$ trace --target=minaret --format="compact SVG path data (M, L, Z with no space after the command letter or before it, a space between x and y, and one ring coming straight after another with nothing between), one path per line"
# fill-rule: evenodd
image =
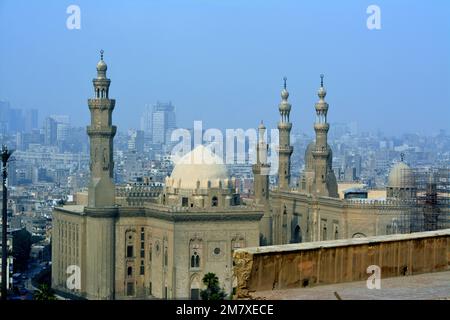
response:
M323 84L324 75L322 73L321 78L321 85L318 92L319 100L315 105L316 113L316 120L314 127L316 138L315 147L312 152L314 163L315 174L314 175L314 192L318 195L337 197L337 187L332 166L331 151L328 146L327 140L327 136L329 128L329 125L327 121L327 114L329 106L327 102L325 101L326 91Z
M109 98L109 91L110 81L106 76L107 65L103 60L103 50L101 50L101 59L97 65L97 78L93 79L94 89L94 98L87 100L91 114L91 124L87 128L87 132L90 139L90 167L91 177L88 192L88 205L84 210L86 217L86 258L82 276L84 280L86 298L91 299L107 300L114 299L115 295L115 219L119 208L115 204L115 187L113 181L113 139L116 132L116 127L112 125L112 114L115 104L115 100Z
M266 128L261 120L261 123L258 128L258 134L257 155L256 164L253 165L252 168L254 176L254 191L255 199L257 204L266 204L269 197L269 177L270 165L267 160L268 156L268 145L265 140L265 136Z
M268 144L265 139L266 129L262 121L258 128L257 158L255 163L252 167L254 178L254 187L255 203L260 206L264 207L264 214L259 223L260 235L260 246L272 244L272 220L269 205L269 183L270 165L268 162Z
M286 82L287 78L284 76L284 88L281 93L282 102L279 104L279 108L281 119L278 124L279 134L279 142L278 153L279 159L278 178L279 188L282 190L286 190L289 188L290 180L290 158L293 152L293 148L290 144L290 133L292 126L290 122L289 117L291 109L291 105L288 101L289 94L286 88Z
M109 99L109 92L110 80L106 76L107 66L103 59L103 50L101 50L101 59L97 65L97 78L93 79L94 91L94 98L87 100L91 114L91 125L87 127L87 133L90 139L90 171L91 175L88 193L88 207L92 208L101 207L110 207L115 205L115 187L113 181L113 170L114 166L113 159L113 141L116 131L116 127L112 125L112 114L115 104L115 99Z

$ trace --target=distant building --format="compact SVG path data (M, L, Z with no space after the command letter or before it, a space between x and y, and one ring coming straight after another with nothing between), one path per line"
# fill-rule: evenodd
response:
M147 136L147 133L150 137L152 133L152 117L153 111L152 113L153 107L149 105L145 105L145 108L140 120L140 128Z
M56 123L56 141L58 142L62 142L66 140L68 136L70 127L70 117L67 115L51 115L50 118L54 120Z
M30 133L31 132L36 129L38 129L38 110L36 109L28 109L30 110L25 110L24 117L24 132Z
M57 140L57 123L53 118L49 117L47 117L44 122L44 143L47 145L55 145Z
M8 269L7 278L7 288L8 290L12 288L13 282L13 276L12 278L13 272L13 257L14 256L10 255L7 258L7 271ZM13 244L13 238L10 234L7 237L7 245L9 252L12 252ZM2 259L0 259L0 285L2 280L1 274L2 270L1 265L2 267ZM2 247L1 242L0 244L0 253L2 249ZM1 229L0 231L0 236L1 234Z
M163 103L157 102L152 111L152 142L155 144L168 144L170 141L170 137L172 132L176 127L176 121L175 110L174 106L170 103Z
M131 151L135 151L141 154L144 150L144 131L140 130L129 130L128 135L128 150Z
M8 132L9 120L9 114L10 104L9 102L4 100L0 100L0 133L4 135L5 134Z

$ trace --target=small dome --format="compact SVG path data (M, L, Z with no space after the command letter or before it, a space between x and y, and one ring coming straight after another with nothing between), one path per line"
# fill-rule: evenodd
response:
M283 100L287 100L289 96L289 92L285 89L283 89L281 93L281 96Z
M202 145L199 145L193 150L182 157L177 161L170 177L170 179L175 187L183 189L197 189L197 182L200 182L200 187L202 188L206 187L209 181L212 187L225 186L224 180L228 179L229 177L228 171L224 163L222 158L215 154L208 148Z
M388 187L395 187L400 188L413 187L415 183L414 176L412 171L410 167L402 161L394 165L391 170L389 175L388 182Z
M324 99L327 93L325 88L324 87L320 87L318 91L318 95L320 99Z
M102 58L97 64L97 71L101 71L103 72L107 71L107 66L105 62L104 62Z

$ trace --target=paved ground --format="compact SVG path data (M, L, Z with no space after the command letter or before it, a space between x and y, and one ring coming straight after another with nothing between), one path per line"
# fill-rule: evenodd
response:
M381 289L367 289L366 281L325 285L308 288L302 288L268 291L262 291L251 294L257 299L292 300L337 300L335 293L336 291L342 300L422 300L445 299L450 299L450 271L418 275L383 279L381 281Z

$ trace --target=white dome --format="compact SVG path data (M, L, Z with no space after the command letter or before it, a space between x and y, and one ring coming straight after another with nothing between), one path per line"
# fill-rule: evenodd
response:
M221 182L223 187L225 187L225 180L229 179L228 171L224 163L222 158L215 154L208 148L202 145L199 145L193 150L182 157L177 161L170 177L167 182L168 185L176 188L185 189L197 189L197 181L201 182L199 187L203 188L207 187L209 181L212 187L218 187Z
M406 163L402 162L399 162L393 166L390 172L388 180L388 187L397 187L401 188L408 187L413 187L415 183L414 182L414 177L413 173L411 169Z

